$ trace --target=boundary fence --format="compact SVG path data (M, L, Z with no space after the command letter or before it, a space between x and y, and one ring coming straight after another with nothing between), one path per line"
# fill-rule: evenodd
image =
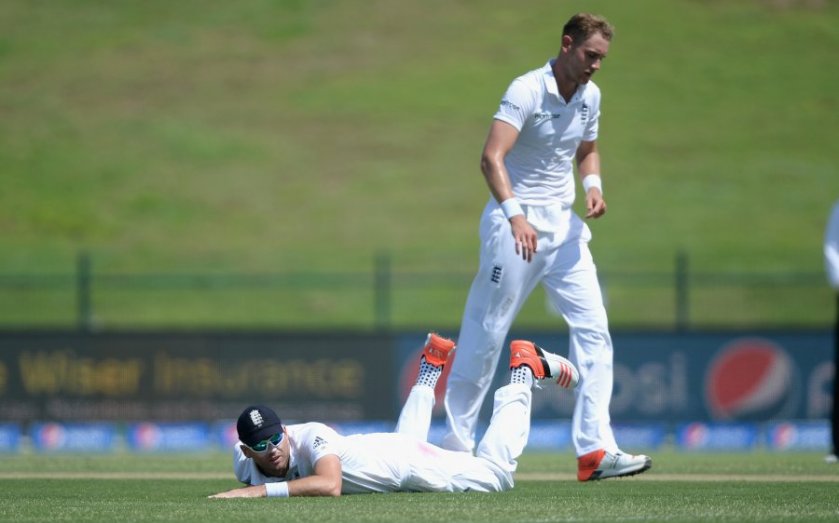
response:
M457 289L458 299L463 301L474 273L461 271L408 271L396 269L390 255L381 253L375 257L370 271L300 271L261 273L135 273L95 271L91 258L87 253L80 253L73 271L65 273L0 273L0 295L13 291L31 293L57 291L74 295L72 316L75 327L82 331L98 330L96 292L115 292L130 297L144 291L178 292L221 291L245 292L271 290L297 292L350 292L362 294L369 300L369 309L353 327L369 330L388 330L401 325L394 321L395 296L403 292L419 292L433 288ZM761 290L767 298L752 298L759 301L778 301L777 306L796 307L798 298L786 296L784 292L794 288L803 296L817 295L822 303L831 303L823 274L819 272L754 272L742 271L716 272L691 270L688 254L679 251L674 258L672 271L649 272L601 270L600 275L606 297L614 289L640 293L653 288L670 296L662 298L669 317L666 321L653 322L659 327L679 331L719 325L707 325L695 314L699 307L708 307L706 298L700 306L696 297L700 293L725 294L725 290ZM746 322L761 325L798 326L799 321L779 321L776 317ZM805 326L828 325L831 312L824 311L824 320L809 321ZM4 319L0 310L0 323L16 327L27 321ZM331 320L324 316L323 321L328 326ZM67 328L67 322L54 327ZM733 326L749 326L735 322Z

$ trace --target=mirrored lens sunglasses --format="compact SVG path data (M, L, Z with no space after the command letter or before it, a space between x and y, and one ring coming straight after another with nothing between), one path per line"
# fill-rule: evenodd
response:
M248 447L252 450L258 453L263 453L269 451L269 443L274 446L278 446L282 440L284 435L283 432L278 432L268 438Z

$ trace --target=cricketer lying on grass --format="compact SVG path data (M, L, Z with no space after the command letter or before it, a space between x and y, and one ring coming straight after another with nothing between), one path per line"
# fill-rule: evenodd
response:
M402 409L395 432L341 436L325 424L314 422L284 426L274 411L261 405L247 407L238 418L237 429L240 441L234 445L234 471L237 478L248 486L216 494L213 498L247 497L336 496L343 494L401 492L496 492L513 488L517 459L523 451L530 431L531 389L535 382L551 380L561 388L575 388L580 377L576 369L567 359L543 350L531 342L520 340L511 342L511 382L496 391L493 415L489 427L477 447L476 454L445 450L427 442L435 396L434 387L456 343L432 333L424 346L416 385L412 389Z

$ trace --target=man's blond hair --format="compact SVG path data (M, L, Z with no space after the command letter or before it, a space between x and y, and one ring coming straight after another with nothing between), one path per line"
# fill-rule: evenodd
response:
M614 33L614 28L606 19L601 16L588 13L578 13L570 18L563 28L563 36L567 35L571 37L574 45L580 44L595 34L600 33L606 40L611 41Z

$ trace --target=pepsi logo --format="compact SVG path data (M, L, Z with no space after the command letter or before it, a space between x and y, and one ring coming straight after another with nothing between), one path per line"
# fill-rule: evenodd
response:
M798 437L797 429L792 423L781 423L774 427L770 432L769 438L771 447L775 449L788 449L797 441Z
M711 361L705 380L705 399L713 420L748 420L755 421L788 417L793 414L797 399L795 382L797 374L793 362L785 350L773 342L765 339L755 338L737 339L723 347Z
M62 448L64 446L66 439L66 431L62 425L55 423L45 423L40 429L37 436L41 448L48 450L54 450Z
M709 431L707 425L700 423L692 423L683 428L682 444L689 449L696 449L704 447L707 443L709 435Z
M161 430L156 424L150 423L139 423L134 430L134 440L138 449L145 450L153 450L159 448L162 438Z
M223 445L227 447L234 445L238 440L238 435L236 425L235 423L228 423L223 429L222 433Z

